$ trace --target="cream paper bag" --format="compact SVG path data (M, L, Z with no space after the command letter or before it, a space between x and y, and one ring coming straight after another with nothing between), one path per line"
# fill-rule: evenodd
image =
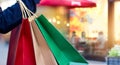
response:
M46 42L40 31L37 26L37 25L33 20L31 23L31 27L33 42L35 54L36 62L37 65L58 65L53 55Z

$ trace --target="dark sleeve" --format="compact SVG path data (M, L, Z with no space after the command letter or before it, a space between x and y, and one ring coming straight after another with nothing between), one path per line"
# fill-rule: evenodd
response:
M40 1L41 0L34 0L34 1L37 5Z
M7 8L7 9L0 13L0 33L6 33L10 31L21 23L22 18L22 14L18 3L17 3L12 6ZM31 11L36 12L36 4L37 0L23 0L23 1L25 4ZM35 3L35 1L36 1L36 2Z
M6 33L13 29L14 28L21 23L22 16L20 8L18 3L17 3L11 7L8 7L7 9L0 13L0 33Z

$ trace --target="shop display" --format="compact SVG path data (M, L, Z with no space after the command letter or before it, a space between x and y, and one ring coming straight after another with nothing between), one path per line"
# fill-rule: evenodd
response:
M120 45L116 45L112 48L111 49L109 52L109 55L107 56L112 57L119 57L120 55L120 51L119 51L120 49Z
M115 45L114 47L110 49L108 56L106 57L107 65L119 65L120 63L120 50L119 52L120 48L120 45Z

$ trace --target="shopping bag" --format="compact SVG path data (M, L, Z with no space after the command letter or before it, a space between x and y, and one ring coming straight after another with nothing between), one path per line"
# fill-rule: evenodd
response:
M22 22L22 24L17 27L13 30L12 30L10 39L10 43L8 56L7 65L36 65L35 57L34 52L33 43L31 34L30 27L28 19L23 19Z
M18 26L11 31L10 41L9 46L8 56L7 61L7 65L14 65L15 61L16 52L18 43L17 42L20 32L19 33L20 30L20 26L22 25L20 25Z
M83 65L81 63L86 64L87 65L88 64L86 60L79 54L75 48L73 48L73 46L63 37L65 36L62 36L60 32L51 24L50 25L49 21L42 15L40 16L39 17L35 19L35 21L39 28L47 43L52 52L56 59L59 65L71 65L71 63L71 62L75 62L73 63L72 64L72 65L76 65L74 63L80 63L79 65Z
M54 57L47 44L39 29L37 26L37 25L33 20L31 23L31 28L33 41L34 45L33 43L34 47L35 54L36 60L36 64L39 65L57 65L57 63Z

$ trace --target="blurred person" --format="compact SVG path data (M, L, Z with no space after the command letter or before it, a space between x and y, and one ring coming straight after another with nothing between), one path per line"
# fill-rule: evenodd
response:
M71 40L70 40L73 46L75 46L76 42L76 38L77 38L76 36L76 32L74 30L72 33Z
M82 34L81 35L79 39L78 46L79 48L77 49L82 50L85 52L89 51L88 50L88 46L86 37L86 33L84 31L80 33Z
M105 37L103 32L101 30L98 34L97 41L96 39L97 43L97 48L99 49L103 49L105 46L106 41L107 41L106 37Z
M86 44L87 40L86 37L86 33L84 31L81 33L81 37L79 38L79 42L82 44Z

